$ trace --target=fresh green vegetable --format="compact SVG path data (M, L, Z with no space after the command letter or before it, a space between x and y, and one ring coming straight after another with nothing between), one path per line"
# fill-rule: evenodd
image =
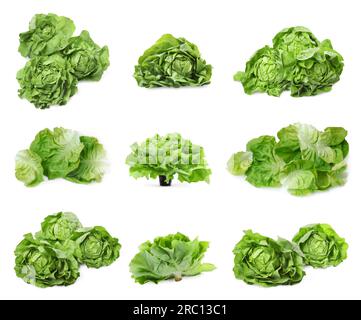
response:
M88 31L82 31L79 36L71 38L67 46L62 52L64 56L66 56L72 68L72 72L77 78L79 80L85 79L98 81L102 78L103 72L109 67L109 51L107 46L100 48L91 38Z
M130 264L130 272L137 283L144 284L148 282L152 282L157 283L161 281L174 278L177 281L181 281L183 276L194 276L204 272L213 271L216 267L212 264L201 262L209 246L208 242L202 242L197 239L192 241L185 235L178 233L156 238L153 243L149 241L142 244L139 248L139 252L132 260Z
M71 239L72 236L77 229L83 228L79 220L75 214L68 212L61 212L56 214L47 216L41 224L41 232L37 234L37 238L43 238L48 240L57 241L63 241Z
M342 56L333 49L330 39L321 42L313 35L311 31L303 27L291 27L283 30L276 35L273 40L273 47L266 46L256 52L256 54L247 62L245 72L236 72L234 79L241 82L244 88L245 93L250 94L257 92L265 92L270 95L279 97L284 90L291 90L291 95L295 97L310 96L330 91L335 83L339 81L344 65Z
M192 43L183 38L176 38L169 34L165 34L151 47L145 51L143 55L138 59L138 64L135 68L134 76L139 86L151 88L154 87L169 87L198 86L205 85L210 83L212 72L212 67L205 62L201 57L198 47Z
M43 181L43 168L41 164L41 158L35 153L29 150L23 150L17 153L16 159L16 163L15 174L18 180L23 182L26 186L30 187L35 186L39 184Z
M314 267L315 268L324 268L330 266L336 266L338 265L347 258L347 252L348 246L344 239L337 234L329 224L313 224L301 228L292 240L298 244L305 257L305 263Z
M109 234L105 228L99 226L95 226L97 227L79 229L73 234L72 238L77 244L77 248L75 255L80 263L85 264L87 267L98 268L105 266L108 266L114 262L119 257L119 253L121 246L119 243L118 239L114 238Z
M344 128L330 127L321 132L312 126L303 124L294 124L280 130L277 135L279 140L272 136L262 136L248 142L246 152L239 152L233 155L228 163L228 169L232 175L244 175L247 181L257 187L274 187L285 186L292 195L305 195L320 190L325 190L335 186L343 185L346 181L346 160L349 150L348 144L346 140L347 132Z
M65 105L69 100L77 91L77 80L71 72L72 70L69 62L57 53L50 56L41 56L35 57L28 61L23 69L20 70L17 74L17 79L20 85L19 94L20 97L25 98L35 105L35 107L42 109L48 108L53 105Z
M75 131L62 128L56 128L52 131L47 128L39 132L32 143L29 150L21 151L18 155L16 161L16 177L28 186L33 186L38 184L43 181L43 175L47 176L49 179L64 178L70 181L78 183L87 184L93 182L100 182L105 172L106 163L105 162L106 153L103 147L95 137L81 136Z
M73 255L75 248L75 243L71 241L59 242L52 242L45 240L34 239L31 234L26 234L23 239L16 248L15 253L16 258L15 267L16 275L27 283L40 287L65 286L73 284L79 276L79 264Z
M25 235L23 240L18 245L15 250L15 267L16 275L27 283L40 287L65 286L73 284L80 275L79 269L81 264L85 264L89 267L98 268L112 264L119 256L121 246L116 238L111 237L109 233L102 227L84 228L78 218L73 213L67 212L61 212L46 217L41 225L41 230L35 234L35 238L31 233Z
M24 68L18 71L17 78L20 86L19 93L20 98L25 98L32 103L38 108L45 109L55 105L65 105L69 100L77 91L77 85L79 80L92 80L96 81L100 80L104 71L109 67L109 51L107 45L102 48L95 43L90 36L89 32L85 30L78 36L72 37L76 27L71 19L53 14L36 14L30 22L29 31L20 34L20 41L19 52L25 57L31 58L26 64Z
M203 148L197 145L193 145L191 141L183 139L180 134L174 133L162 137L158 135L148 139L140 144L135 143L131 147L132 151L125 161L130 167L130 175L136 179L141 177L152 178L160 177L161 184L169 184L176 174L180 182L197 182L202 181L209 182L211 171L208 167L205 157Z
M248 230L240 241L235 247L233 251L235 256L234 261L234 273L236 278L244 281L249 284L256 284L266 287L270 287L280 285L292 285L300 282L305 274L303 270L303 261L302 254L297 246L286 240L280 239L277 241L259 234Z
M52 14L45 15L43 14L36 14L32 19L29 25L29 31L20 34L20 42L19 51L23 57L43 56L50 55L61 50L66 47L70 38L75 30L75 26L72 20L68 18L59 16Z

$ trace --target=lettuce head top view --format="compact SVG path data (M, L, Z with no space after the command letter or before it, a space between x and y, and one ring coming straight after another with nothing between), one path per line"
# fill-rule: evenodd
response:
M131 176L137 179L142 177L155 179L159 176L160 186L170 186L173 178L177 175L180 182L197 182L204 181L208 183L211 173L206 161L203 147L194 144L189 140L183 139L179 133L174 133L163 136L156 135L147 139L140 144L134 143L131 147L132 152L127 156L126 163L130 167L129 171Z
M78 36L72 37L76 27L71 19L53 14L37 14L32 19L29 26L29 31L19 34L20 41L19 52L25 57L31 58L22 69L18 71L17 77L20 87L19 92L19 96L26 99L35 105L36 108L45 109L55 105L63 105L67 104L69 100L77 91L78 82L82 80L91 80L96 81L100 80L104 71L109 67L109 51L107 46L101 48L91 38L89 32L85 30Z
M247 63L245 71L236 72L234 80L241 82L244 88L245 93L252 94L257 92L262 93L266 93L272 96L280 96L283 91L290 90L292 97L311 96L330 91L335 83L339 81L344 65L342 56L338 52L334 50L330 40L319 41L310 30L304 27L291 27L283 30L276 35L273 40L273 47L266 46L256 52Z
M227 164L229 172L236 176L245 176L247 181L257 187L276 187L285 186L291 194L300 196L342 185L346 182L346 161L349 151L349 146L346 139L347 131L340 127L329 127L321 132L311 125L301 124L295 124L281 129L277 134L278 140L273 136L264 135L249 141L245 151L240 151L232 155Z
M83 263L90 268L98 268L110 265L118 259L121 247L117 238L113 238L105 228L98 226L91 228L84 228L76 215L69 212L61 212L47 216L41 224L41 230L34 235L30 233L26 234L23 239L17 246L15 250L15 269L16 275L27 283L43 288L57 286L67 286L73 284L77 280L80 275L80 268Z
M143 55L139 58L138 63L135 67L134 76L139 86L148 88L159 87L169 87L198 86L205 85L210 83L212 72L212 68L201 56L197 46L183 38L176 38L170 34L165 34L151 47L145 51Z

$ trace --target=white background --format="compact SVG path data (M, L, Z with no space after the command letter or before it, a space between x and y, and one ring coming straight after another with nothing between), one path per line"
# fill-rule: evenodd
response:
M225 1L166 0L138 1L11 0L0 3L1 20L0 81L1 101L0 116L1 161L0 166L0 210L1 218L0 241L0 298L45 299L281 299L360 298L361 230L359 205L360 187L360 60L361 42L359 32L361 28L358 1ZM351 149L349 160L349 180L346 186L303 198L293 197L284 190L257 189L241 179L231 176L224 167L231 153L244 148L248 140L263 134L276 134L277 130L294 122L310 123L320 129L330 126L342 126L348 129ZM78 92L66 106L40 111L28 102L17 97L16 72L27 62L17 51L19 33L26 30L33 14L50 12L71 17L77 26L76 34L87 28L95 41L110 48L111 66L99 83L80 83ZM15 276L13 250L25 232L37 232L43 217L59 211L74 211L85 226L102 225L123 244L120 258L110 267L97 270L82 267L80 279L73 286L41 289L28 285ZM272 37L283 27L302 25L309 27L320 40L330 37L335 48L345 57L345 67L341 80L330 93L310 98L291 98L287 92L278 98L261 95L246 96L239 82L232 81L233 73L244 68L247 60L258 48L271 43ZM233 248L247 228L269 236L291 238L303 224L329 222L349 243L349 258L338 267L321 270L306 269L307 274L301 284L288 287L264 288L247 285L233 276ZM44 183L35 188L26 188L14 178L14 158L17 151L27 148L39 130L60 126L98 137L108 151L109 169L102 183L86 186L59 180ZM128 168L124 163L130 144L157 133L164 134L175 131L203 146L213 173L210 186L204 183L190 185L175 183L172 188L157 188L157 181L134 180L128 176ZM133 283L128 270L128 264L142 242L177 231L212 242L204 261L217 264L216 271L175 283L171 281L143 286ZM165 32L184 37L198 45L204 58L214 67L211 85L200 88L150 90L138 87L132 75L138 57Z

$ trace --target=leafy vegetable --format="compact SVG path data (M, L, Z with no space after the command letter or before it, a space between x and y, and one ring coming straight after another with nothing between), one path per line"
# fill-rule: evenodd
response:
M287 240L281 239L277 241L248 230L240 241L235 247L233 251L235 256L234 261L234 273L236 278L244 281L249 284L255 284L267 287L282 285L289 285L298 283L302 280L304 275L302 254L297 247Z
M77 91L77 85L79 80L92 80L97 81L101 79L103 73L109 65L109 51L107 46L100 48L91 38L88 31L84 30L79 36L72 37L75 30L75 25L71 19L53 14L37 14L32 19L29 26L29 31L20 34L20 41L19 52L25 57L31 58L26 64L24 68L18 71L17 78L20 86L19 93L20 98L25 98L32 103L38 108L45 109L55 105L65 105L69 100Z
M335 186L343 185L346 181L346 160L349 150L348 144L346 140L347 132L344 128L334 127L327 128L322 132L310 125L302 124L295 124L281 129L277 134L279 141L273 136L262 136L248 142L246 152L238 152L231 157L228 163L228 169L232 175L245 175L247 181L257 187L274 187L285 186L292 195L305 195L320 190L325 190Z
M101 79L103 73L109 65L109 51L107 46L100 48L91 38L88 31L82 31L80 35L76 37L71 38L66 48L62 52L67 58L72 68L72 72L77 78L79 80L85 79L97 81Z
M79 269L81 264L85 264L89 267L99 268L103 266L107 266L114 262L119 256L119 251L121 247L117 239L112 237L103 227L83 228L78 218L73 213L67 212L61 212L46 217L41 225L41 230L35 234L35 238L31 233L25 235L23 240L18 245L15 250L15 267L16 275L27 283L40 287L65 286L73 284L80 275Z
M245 93L250 94L257 92L265 92L270 95L279 97L284 90L291 90L291 95L295 97L310 96L330 91L332 89L332 85L339 81L343 68L343 59L341 55L333 49L330 39L321 42L313 35L311 31L303 27L291 27L283 30L276 35L273 40L273 47L266 46L256 52L256 54L247 62L245 72L236 72L234 79L241 82L244 88Z
M20 42L19 51L23 57L43 56L50 55L61 50L66 47L69 39L75 30L75 26L72 20L68 18L59 16L52 14L45 15L43 14L36 14L32 19L29 25L29 31L20 34Z
M247 63L245 72L237 72L234 77L234 80L239 81L244 85L244 91L248 94L252 94L256 92L265 92L273 96L279 96L287 88L288 84L286 81L284 69L280 55L278 51L266 45L265 47L257 51L251 59Z
M178 233L156 238L152 244L149 240L139 247L140 252L133 258L130 264L130 272L134 275L132 276L137 283L144 284L148 282L152 282L157 283L161 281L174 278L177 281L181 281L183 276L194 276L203 272L214 271L215 265L201 262L209 246L208 242L202 242L197 239L192 241L185 235Z
M65 286L73 284L79 276L79 265L73 254L75 249L74 242L70 241L62 242L51 242L44 240L34 239L31 234L26 234L23 239L16 248L15 253L16 258L15 267L16 275L27 283L40 287Z
M202 181L209 182L211 171L208 167L206 162L203 148L197 145L194 145L191 141L183 139L180 134L174 133L162 137L158 135L148 139L140 144L135 143L131 147L132 151L125 161L130 167L130 175L136 179L141 177L152 178L161 177L160 181L164 183L170 183L176 174L180 182L197 182Z
M95 137L81 136L75 131L62 128L55 128L53 131L45 129L39 132L32 143L29 150L22 151L18 154L16 162L16 177L28 186L33 186L38 184L43 181L43 175L47 176L49 179L64 178L72 182L86 184L93 182L100 182L105 172L106 163L105 162L106 153L103 147Z
M96 138L92 137L82 136L79 141L84 145L84 149L82 151L80 155L80 162L78 167L67 175L66 179L73 182L82 183L101 182L103 176L105 172L106 163L105 162L106 153L104 147L99 142Z
M65 105L69 100L77 91L77 80L71 73L71 67L68 61L58 54L54 54L50 56L43 56L35 57L26 63L25 67L17 73L17 79L20 85L19 94L20 97L25 98L35 105L36 108L44 109L56 104Z
M176 38L169 34L165 34L151 47L145 51L143 55L138 59L138 64L135 68L134 76L139 86L151 88L154 87L170 87L193 86L199 86L211 83L212 68L201 56L197 46L183 38Z
M305 257L305 263L316 268L324 268L330 266L336 266L338 265L347 258L347 252L348 246L344 239L337 234L329 224L313 224L301 228L292 240L298 244Z
M37 236L38 238L42 238L53 241L57 240L62 241L69 240L72 236L75 231L82 227L81 223L75 214L68 212L60 212L54 215L50 215L44 219L41 225L41 232Z
M43 169L41 163L41 158L35 153L29 150L22 150L17 154L16 159L16 167L15 172L16 178L20 181L24 182L25 185L29 187L35 186L39 184L43 181Z
M97 227L79 229L73 234L72 238L77 244L77 249L75 254L79 262L93 268L99 268L104 266L108 266L114 262L119 256L119 253L121 246L116 238L111 237L111 235L107 232L105 228L99 226L95 226Z

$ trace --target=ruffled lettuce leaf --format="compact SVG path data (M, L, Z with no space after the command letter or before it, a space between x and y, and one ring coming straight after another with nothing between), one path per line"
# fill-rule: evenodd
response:
M38 155L30 150L21 150L16 156L15 176L18 180L23 182L27 187L31 187L35 186L39 184L44 180L44 176L42 164L41 165L42 159Z

